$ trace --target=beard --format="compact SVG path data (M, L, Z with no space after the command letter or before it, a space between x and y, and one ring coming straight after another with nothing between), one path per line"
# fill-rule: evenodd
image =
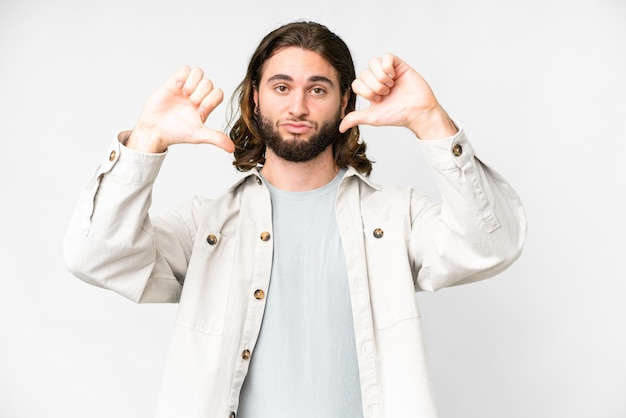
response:
M310 122L314 127L316 131L308 140L304 140L298 139L299 135L295 135L291 138L287 139L282 138L278 130L278 120L274 123L270 119L265 117L259 112L257 116L257 123L260 135L265 140L266 146L274 152L279 157L285 160L293 162L303 162L312 160L318 156L330 145L337 141L340 137L339 127L341 120L341 109L339 109L333 120L325 121L318 130L319 124Z

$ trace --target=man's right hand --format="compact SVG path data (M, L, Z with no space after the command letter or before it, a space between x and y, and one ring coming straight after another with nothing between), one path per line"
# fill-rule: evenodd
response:
M190 143L195 144L204 143L216 145L228 152L234 152L234 144L226 134L207 128L204 124L209 115L223 100L223 92L218 88L214 88L213 83L204 77L203 69L182 66L159 87L147 101L134 128L125 145L135 150L150 153L162 153L171 145L181 143Z

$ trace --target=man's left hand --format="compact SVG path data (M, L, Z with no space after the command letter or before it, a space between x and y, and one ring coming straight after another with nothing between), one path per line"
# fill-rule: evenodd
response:
M340 125L340 131L344 132L350 128L359 124L365 124L375 126L404 126L412 130L419 139L438 139L454 135L457 131L456 127L435 97L429 85L416 71L398 57L388 53L379 58L370 59L369 65L352 84L353 91L370 102L370 108L354 111L345 116Z

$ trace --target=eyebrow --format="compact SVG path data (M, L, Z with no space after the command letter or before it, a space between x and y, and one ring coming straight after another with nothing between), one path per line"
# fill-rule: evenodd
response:
M333 87L334 87L334 83L328 78L324 76L316 75L309 77L308 81L311 82L321 82L326 83ZM268 79L267 82L278 81L293 81L293 78L291 76L284 74L276 74Z

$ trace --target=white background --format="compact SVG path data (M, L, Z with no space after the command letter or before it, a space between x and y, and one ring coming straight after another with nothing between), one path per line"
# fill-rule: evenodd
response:
M417 1L317 0L313 2L211 0L143 1L0 0L0 190L2 213L0 231L1 282L0 305L0 417L39 417L151 417L176 313L176 305L137 306L110 292L87 285L67 273L62 257L62 238L80 190L119 130L131 128L147 96L181 64L203 67L210 78L226 92L227 100L244 74L247 60L263 35L280 24L302 18L321 21L350 45L359 71L371 57L391 50L424 74L448 112L464 125L480 158L500 171L521 194L529 216L529 235L522 258L499 277L477 284L419 295L441 418L487 418L626 417L626 308L624 171L626 98L626 4L623 0ZM153 214L171 209L195 193L217 197L237 176L228 154L211 146L181 146L172 148L155 187ZM373 178L379 182L411 185L438 198L432 178L408 130L365 127L363 134L375 163ZM223 104L209 119L208 126L223 130L227 106Z

